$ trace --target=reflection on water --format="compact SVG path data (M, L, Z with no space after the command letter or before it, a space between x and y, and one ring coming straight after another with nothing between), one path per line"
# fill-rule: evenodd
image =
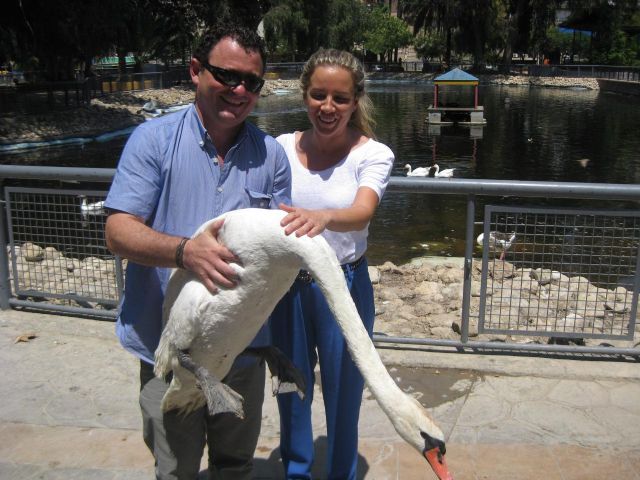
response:
M570 181L608 183L637 183L640 179L640 97L628 97L591 91L509 86L480 86L480 103L484 106L487 125L482 128L482 138L471 138L469 129L462 127L442 127L439 135L431 135L425 122L426 110L433 97L433 85L413 83L370 82L366 85L376 106L377 131L379 139L390 146L397 156L393 175L404 176L403 166L408 162L414 167L427 166L436 161L443 168L456 168L456 176L470 178ZM465 198L451 195L427 195L387 193L371 226L370 258L373 264L387 259L399 263L419 255L462 255L464 250ZM79 147L64 147L0 156L0 163L15 164L115 167L125 139L118 139L107 143L92 143ZM298 92L287 95L278 95L261 98L251 120L272 135L308 128L309 123ZM508 199L512 204L541 205L542 199ZM479 216L483 205L497 199L480 198ZM574 201L563 201L562 206L581 205Z
M426 108L432 101L432 89L410 85L393 92L387 87L373 89L372 96L379 109L379 136L391 146L398 157L393 174L402 176L404 163L411 163L413 167L426 166L435 161L443 168L456 168L456 176L470 178L570 181L608 183L637 183L640 175L640 120L637 114L640 98L606 94L585 90L571 90L513 87L480 86L480 99L485 109L486 126L482 128L482 139L472 139L468 129L463 127L441 127L441 135L430 135L424 117ZM419 254L463 256L466 214L465 197L450 195L426 195L387 193L371 226L371 242L369 255L374 264L387 259L401 263ZM581 206L584 202L568 200L550 202L545 199L496 199L479 197L476 221L480 219L483 205L492 202L539 206L548 202L562 207ZM599 207L608 207L600 202Z

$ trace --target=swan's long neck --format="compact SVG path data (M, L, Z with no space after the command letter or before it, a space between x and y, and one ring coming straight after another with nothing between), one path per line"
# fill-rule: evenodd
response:
M400 400L406 397L389 375L376 350L364 326L345 283L343 274L337 261L328 264L326 255L319 255L315 250L307 260L307 268L311 273L324 294L329 306L335 317L344 337L351 356L364 378L367 384L383 410L389 417ZM335 254L331 251L331 258L335 260Z

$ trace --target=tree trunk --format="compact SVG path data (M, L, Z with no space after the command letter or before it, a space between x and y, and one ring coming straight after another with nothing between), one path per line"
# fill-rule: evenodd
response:
M92 67L92 63L93 57L89 55L88 54L85 58L84 63L84 77L87 78L93 76Z
M509 73L513 51L513 45L514 45L518 35L517 26L519 23L519 19L524 11L525 5L525 0L518 0L516 6L516 10L514 14L509 14L507 25L507 37L504 52L503 62L505 73Z
M484 60L484 49L485 45L484 38L484 33L480 26L480 22L474 22L473 30L474 34L474 50L473 54L474 60L474 64L473 66L474 70L479 70L480 68L484 68L485 61Z
M117 50L118 58L118 71L120 76L124 76L126 73L126 51L122 50L123 49L119 49Z
M452 37L452 29L449 27L447 27L446 34L446 45L444 58L445 68L448 70L451 64L451 59Z

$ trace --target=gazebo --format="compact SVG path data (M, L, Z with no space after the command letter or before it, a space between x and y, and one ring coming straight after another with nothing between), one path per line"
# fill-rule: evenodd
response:
M482 106L478 105L478 89L479 79L458 68L455 68L434 79L434 93L433 104L428 109L428 122L433 123L448 124L456 122L474 125L485 124L484 114L484 110ZM453 105L449 104L442 104L439 100L440 87L445 85L450 86L462 87L473 86L474 90L473 99L473 105L463 106L457 104Z

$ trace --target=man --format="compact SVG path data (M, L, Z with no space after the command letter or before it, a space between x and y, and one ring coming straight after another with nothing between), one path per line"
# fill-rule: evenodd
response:
M211 291L235 286L234 270L227 264L235 260L234 254L216 241L220 223L193 239L187 239L204 221L230 210L249 207L276 208L281 201L290 205L290 171L285 153L276 141L245 120L257 102L265 66L263 41L253 32L237 26L226 25L215 28L205 35L191 60L190 73L196 88L195 102L188 109L145 123L136 129L124 148L106 204L110 212L106 226L107 243L112 252L128 259L125 293L116 329L122 345L141 360L140 378L141 384L140 398L144 439L155 458L157 479L196 479L206 440L209 448L209 479L251 479L252 460L260 429L264 384L264 364L253 358L240 357L224 381L245 398L245 420L240 420L228 413L209 417L204 408L186 416L173 412L161 413L160 403L169 382L153 376L153 356L161 334L163 296L172 268L177 267L193 271ZM253 344L266 342L262 331Z

